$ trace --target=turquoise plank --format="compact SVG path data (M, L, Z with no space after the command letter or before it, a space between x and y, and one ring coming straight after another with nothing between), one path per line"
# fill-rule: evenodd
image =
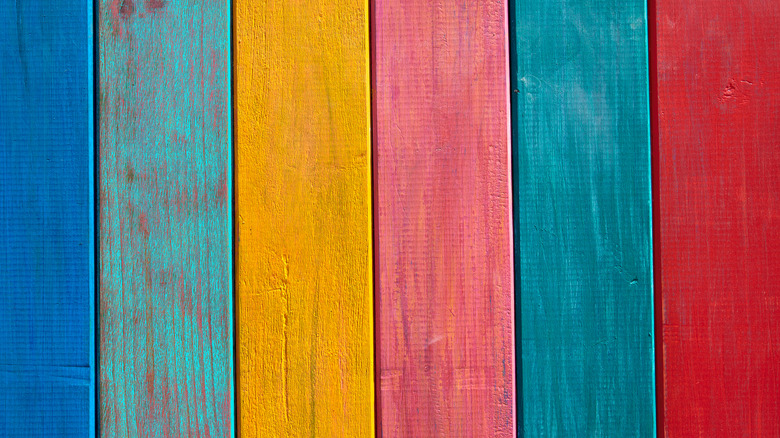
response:
M653 298L651 230L651 198L646 3L639 0L511 0L511 81L512 85L516 303L519 321L517 335L519 395L520 433L528 437L545 436L610 437L652 436L655 430Z
M4 2L0 9L0 437L94 437L94 285L92 100L92 2L85 0L54 3L40 0Z
M234 434L233 420L232 205L230 90L230 1L100 0L99 16L100 252L100 431L102 437L228 437Z

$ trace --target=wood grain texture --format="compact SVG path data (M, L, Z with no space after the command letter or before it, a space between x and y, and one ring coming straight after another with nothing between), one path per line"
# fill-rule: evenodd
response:
M226 437L233 436L231 246L231 140L229 51L230 41L229 5L228 1L100 0L99 7L100 143L100 430L103 437Z
M663 325L664 435L671 437L780 437L780 214L780 27L780 5L772 1L730 0L701 1L659 0L655 3L657 31L658 176Z
M512 0L512 65L515 208L515 265L518 313L521 323L517 333L522 417L520 427L525 436L651 437L655 431L653 294L651 222L651 193L647 40L645 2L637 0L610 2L590 0Z
M0 437L88 437L94 435L94 265L92 173L92 9L90 0L58 3L55 8L47 2L35 0L22 2L4 2L0 9Z
M499 1L438 0L434 1L376 0L373 19L375 107L375 233L377 245L377 332L380 436L386 437L507 437L515 435L515 370L514 366L512 252L507 35L506 3Z
M235 0L236 213L238 344L240 432L243 437L300 436L337 437L369 437L374 431L373 345L370 118L368 45L368 1L273 1Z

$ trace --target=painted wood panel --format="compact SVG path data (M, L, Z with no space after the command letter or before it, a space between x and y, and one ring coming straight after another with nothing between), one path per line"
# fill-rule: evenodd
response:
M780 73L780 8L775 1L694 1L660 0L655 2L657 30L657 140L661 278L663 317L663 349L664 435L671 437L780 437L780 273Z
M99 98L100 302L100 382L100 430L102 437L232 437L233 408L231 192L230 47L229 1L100 0L99 7Z
M43 1L5 2L0 11L0 198L0 436L41 437L55 435L65 437L87 437L94 434L94 261L92 183L92 9L90 1L71 1L52 7Z
M368 1L269 1L235 0L236 209L238 354L240 429L242 437L294 436L372 436L374 430L373 309L369 68L368 61Z
M373 41L375 132L375 232L377 248L377 333L380 436L388 437L515 436L515 370L514 366L512 252L507 31L506 3L499 1L436 0L432 1L377 0L374 4Z
M527 436L652 436L655 429L653 293L647 30L644 1L607 2L590 0L512 1L512 82L514 161L515 265L519 326L516 345L522 366L519 371L520 429Z

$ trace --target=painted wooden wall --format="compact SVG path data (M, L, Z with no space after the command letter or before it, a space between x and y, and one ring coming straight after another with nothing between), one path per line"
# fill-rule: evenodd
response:
M526 436L651 436L654 432L654 351L648 74L645 2L637 0L620 1L512 1L512 81L514 164L515 269L518 317L517 343L519 363L520 428Z
M5 2L0 9L0 183L0 356L0 437L37 436L87 437L94 433L94 306L92 168L92 62L91 1L73 1L59 4L54 12L46 1Z
M780 437L780 339L777 335L780 299L780 124L780 7L760 0L649 0L649 41L644 1L513 0L451 1L375 0L369 13L369 0L311 1L223 0L99 0L95 42L91 1L80 0L51 6L42 1L10 2L0 14L0 436L93 436L117 437L352 436L479 436L653 436L657 408L660 433L670 437ZM662 349L654 359L653 276ZM92 56L98 51L98 89L93 93ZM653 176L651 193L649 122L653 119ZM370 84L373 88L374 143L372 167ZM238 295L234 314L232 271L235 256ZM236 111L235 164L232 155L232 111ZM235 59L230 60L231 22L234 26ZM94 140L93 110L100 121Z
M780 8L775 1L700 1L656 0L657 29L658 179L662 308L663 312L663 347L664 435L671 437L780 437L780 272L780 37Z
M240 431L243 437L294 436L371 436L374 430L373 337L369 65L368 60L368 1L268 1L236 0L235 7L236 213L238 350Z
M100 430L102 437L232 437L233 410L231 197L230 42L229 1L100 0L99 7L99 86L100 316L99 346L100 350Z
M513 308L508 73L506 3L499 1L438 0L434 1L377 0L374 4L373 46L375 129L374 158L377 307L377 332L380 435L386 437L515 436L515 381L513 335Z

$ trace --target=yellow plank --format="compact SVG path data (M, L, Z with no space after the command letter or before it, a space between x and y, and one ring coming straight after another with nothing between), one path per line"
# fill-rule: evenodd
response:
M240 431L242 437L308 436L331 437L368 437L374 435L374 411L370 123L368 1L285 0L281 1L235 0L235 165L238 356Z

